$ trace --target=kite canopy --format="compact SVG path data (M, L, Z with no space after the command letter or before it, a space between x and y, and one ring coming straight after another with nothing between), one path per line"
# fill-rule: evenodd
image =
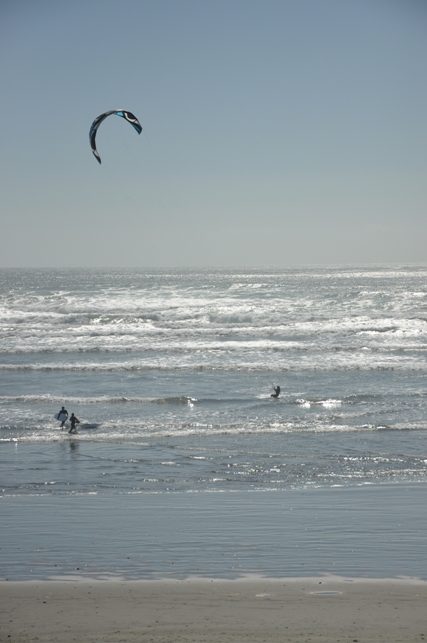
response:
M120 116L126 120L134 127L138 134L141 134L142 128L138 120L131 112L120 109L118 110L111 110L104 113L97 117L92 124L89 134L90 143L92 151L97 160L101 165L101 159L96 148L96 136L99 125L103 122L103 120L109 116L114 114Z

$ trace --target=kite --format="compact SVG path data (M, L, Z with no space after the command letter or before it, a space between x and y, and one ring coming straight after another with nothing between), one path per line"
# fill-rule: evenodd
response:
M120 110L111 110L104 113L97 117L92 124L89 134L90 143L92 151L97 160L101 165L101 159L99 154L96 148L96 136L99 125L104 121L104 119L113 114L120 116L126 120L134 127L138 134L141 134L142 128L138 120L131 112L119 109Z

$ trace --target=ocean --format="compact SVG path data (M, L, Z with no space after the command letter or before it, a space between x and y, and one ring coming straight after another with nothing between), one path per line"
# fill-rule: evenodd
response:
M366 542L359 534L377 533L381 525L405 525L388 557L378 556L385 539L371 539L364 575L405 574L427 577L427 569L418 563L426 551L424 518L427 462L427 266L365 266L274 269L44 269L0 269L0 489L5 537L1 578L41 578L83 573L86 568L99 577L104 573L146 578L161 575L259 573L272 575L305 573L354 572L346 548L339 562L337 558L344 537L349 539L356 522L348 510L366 507L353 543ZM128 539L129 557L118 555L117 538L99 548L95 565L93 547L79 544L79 562L69 562L69 550L83 535L78 525L97 542L106 519ZM78 435L70 435L54 417L63 405L79 418ZM205 553L220 522L223 533L214 540L219 549L213 558ZM235 543L242 538L249 542L237 551L251 552L235 567ZM296 523L284 519L298 498L298 508L306 507ZM268 537L251 544L251 537L262 524L269 524ZM294 556L302 531L311 535L301 556ZM169 535L184 530L186 556ZM143 542L151 563L134 563ZM342 527L325 536L333 514ZM287 563L279 564L280 552L294 546ZM410 555L401 545L405 537L415 544ZM149 526L138 523L142 502ZM315 558L316 546L332 556ZM276 385L282 387L279 399L270 397ZM52 534L61 529L62 550ZM281 539L285 529L289 537L285 545Z

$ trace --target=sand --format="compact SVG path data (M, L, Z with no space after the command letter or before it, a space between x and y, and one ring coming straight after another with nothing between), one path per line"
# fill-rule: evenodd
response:
M244 580L205 580L129 582L111 581L58 581L0 582L1 618L0 642L4 642L119 643L154 642L171 643L301 642L350 642L354 643L416 641L427 641L427 583L422 581L325 578L267 580L252 578Z

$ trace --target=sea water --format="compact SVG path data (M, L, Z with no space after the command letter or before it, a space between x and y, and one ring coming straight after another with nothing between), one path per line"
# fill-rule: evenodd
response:
M343 268L204 270L38 270L10 269L0 270L0 492L10 508L18 497L29 508L36 498L51 499L60 508L69 497L95 497L114 503L114 496L132 504L134 496L183 498L181 494L236 493L276 491L320 494L327 489L349 490L374 485L418 485L427 482L427 266L360 266ZM78 435L71 435L53 418L63 405L79 418ZM270 397L276 385L282 387L279 399Z

